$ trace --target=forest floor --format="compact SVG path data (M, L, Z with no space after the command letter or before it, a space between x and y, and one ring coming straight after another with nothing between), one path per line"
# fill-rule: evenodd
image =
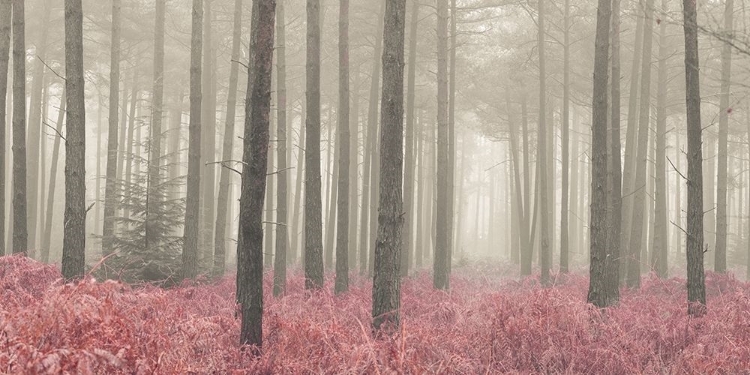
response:
M58 268L16 256L0 258L0 373L197 374L319 374L451 373L462 374L505 373L631 374L636 373L748 373L750 369L750 284L726 276L707 274L708 314L700 318L687 317L685 282L681 279L661 280L645 275L640 291L623 291L620 305L602 312L585 303L588 281L582 275L557 276L553 288L541 288L534 276L521 281L496 276L509 268L501 265L454 269L450 292L434 291L428 272L406 279L402 286L401 330L392 338L373 339L370 332L371 283L357 276L349 293L334 297L330 278L321 292L305 292L302 274L292 271L285 298L265 297L263 357L253 358L238 346L240 320L235 316L234 276L202 285L187 285L167 290L149 286L131 287L115 281L100 282L91 279L75 284L63 284ZM271 274L266 275L266 290L270 290Z

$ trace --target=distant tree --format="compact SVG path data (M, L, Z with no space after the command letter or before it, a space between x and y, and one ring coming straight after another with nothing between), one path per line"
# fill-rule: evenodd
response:
M0 256L4 255L6 251L5 246L5 224L6 220L5 213L5 197L6 183L5 179L6 129L6 107L8 80L8 74L10 46L12 0L0 0Z
M608 98L607 94L609 39L611 12L611 0L598 0L596 31L593 98L592 139L592 168L590 232L590 279L588 295L588 302L598 307L605 307L611 304L606 288L607 276L607 190L607 120Z
M612 0L612 13L611 38L612 49L611 58L611 93L610 142L608 171L611 188L608 195L609 210L608 215L608 224L607 247L609 256L605 263L605 271L607 279L605 283L605 287L609 302L616 303L619 299L620 266L621 260L622 188L622 171L620 130L621 126L621 84L620 31L620 0Z
M306 99L307 104L306 121L307 134L305 141L305 220L305 284L308 289L322 288L324 282L322 236L322 215L320 157L320 39L320 0L307 0L307 24Z
M721 82L719 123L718 156L717 193L715 259L714 270L721 273L726 272L727 262L727 177L728 169L727 165L728 153L728 119L730 103L731 66L732 48L730 43L724 43L722 47L721 62ZM733 31L734 0L725 0L724 27L723 33L731 40Z
M537 191L540 200L537 212L546 215L549 210L548 191L548 183L547 179L548 173L547 168L552 168L553 166L547 164L547 136L547 122L546 97L547 93L546 82L546 58L545 53L546 47L545 10L544 5L546 0L538 0L538 37L537 42L539 58L539 109L537 141L537 166L538 170ZM543 285L549 284L549 270L551 265L550 240L550 221L545 217L541 217L540 222L540 261L541 275L540 280Z
M251 137L243 140L244 155L243 160L247 163L243 170L242 191L240 202L242 208L241 227L243 262L238 264L238 276L243 282L247 282L246 291L239 301L242 307L242 321L240 345L253 345L259 353L262 346L263 282L263 230L262 217L267 175L267 167L269 143L272 67L274 40L275 0L254 0L254 6L257 11L257 16L253 17L252 34L253 46L255 47L253 69L248 79L254 81L248 84L252 91L245 107L245 128L251 128Z
M350 93L349 80L349 0L340 0L339 7L339 99L338 126L339 168L337 214L336 266L335 292L340 293L348 290L349 254L349 193L350 144L351 140L350 125L350 102L349 97Z
M448 148L449 137L448 120L448 98L447 45L448 40L447 29L448 17L447 10L448 0L438 0L437 7L437 53L438 57L437 84L437 102L438 106L437 115L438 132L437 149L437 208L436 237L434 255L433 286L437 289L449 289L450 253L448 232L449 228L448 203L449 185L447 165L449 161Z
M61 142L61 138L58 134L55 138L50 165L49 182L46 204L48 208L46 211L46 217L44 221L45 225L43 236L41 252L41 258L42 262L48 263L50 259L50 251L52 232L52 226L53 220L56 183L57 178L59 151ZM56 132L62 134L66 108L66 97L64 89L60 101L60 107L58 111L58 116L56 124Z
M213 14L217 2L213 0L203 0L203 38L202 42L203 54L201 97L202 112L200 120L201 124L200 183L200 192L202 196L199 209L200 215L200 222L198 242L198 261L201 268L213 263L213 254L212 250L215 218L215 202L217 198L215 192L216 170L214 161L216 152L216 110L217 104L216 49L213 34L215 28Z
M226 214L230 204L229 200L230 180L232 171L228 167L231 162L234 139L238 80L242 25L242 0L235 0L234 7L231 62L227 98L227 107L223 141L222 146L222 157L221 161L224 166L220 171L220 178L217 205L217 210L214 239L213 275L219 277L223 276L225 271L226 245L225 235L228 215Z
M380 160L381 170L377 242L376 240L373 288L373 326L376 331L392 329L396 329L399 325L400 293L400 270L401 260L403 216L402 188L403 178L403 100L404 80L405 0L388 0L386 4L384 38L384 49L382 58L383 80L381 108L382 127Z
M686 245L687 267L688 313L695 316L703 315L706 309L706 305L703 242L703 212L702 161L702 135L700 107L700 85L699 76L698 31L696 4L695 0L683 0L686 84L686 109L688 132L688 148L687 153L688 167L687 186L688 190L687 237Z
M26 57L25 34L25 10L23 0L13 0L12 17L13 51L13 113L12 117L13 135L13 232L13 253L24 253L28 251L27 213L26 168L26 101L18 98L26 98L25 89L26 78L25 71Z
M187 185L184 238L182 257L183 263L182 267L183 277L191 279L197 277L198 265L198 240L199 232L200 183L201 133L201 73L202 32L203 14L203 0L193 0L192 9L191 59L190 68L190 112Z
M287 147L290 143L290 133L288 132L287 105L286 47L284 0L277 1L276 14L277 19L276 23L277 85L277 130L278 180L277 203L277 221L281 224L276 228L277 234L274 261L274 295L278 296L284 294L286 287L286 266L288 261L287 252L289 245L289 230L290 218L288 214L288 179L289 173L287 169Z
M107 152L106 179L105 190L103 227L102 238L102 254L106 256L113 251L111 242L114 231L115 202L114 197L116 193L115 189L115 185L117 170L119 109L120 65L120 50L121 38L120 34L121 14L121 0L112 0L112 24L110 72L109 115L109 122Z
M405 209L403 233L404 242L402 250L401 269L401 276L407 276L409 271L413 248L414 226L414 193L415 157L414 146L415 120L416 74L417 34L419 17L419 1L412 1L411 16L409 27L409 45L407 91L406 107L405 154L404 193L404 203Z
M64 231L62 265L63 278L70 279L83 277L85 269L85 223L86 219L85 192L85 140L86 136L85 117L85 98L83 56L83 13L81 0L65 0L65 57L67 114L66 131L65 194Z
M666 29L667 23L661 21L659 35L659 53L657 87L656 142L654 189L654 199L655 203L653 232L652 239L651 266L656 272L659 277L668 277L668 251L667 204L668 186L666 182L666 143L667 131L666 127L667 117L667 94L668 72L667 67L668 51ZM662 0L662 11L666 12L667 0Z

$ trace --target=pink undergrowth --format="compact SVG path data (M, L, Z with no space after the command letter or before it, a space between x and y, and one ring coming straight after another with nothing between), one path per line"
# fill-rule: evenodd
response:
M660 280L648 275L639 291L624 291L619 306L602 312L586 304L587 278L579 275L556 276L554 288L540 288L535 277L520 281L492 276L502 272L495 268L455 270L450 292L432 290L432 278L427 272L405 280L402 289L401 329L394 337L374 339L370 331L371 283L355 276L350 293L335 297L330 278L322 292L306 293L302 276L296 271L290 276L287 295L281 299L266 295L263 356L255 358L238 346L239 330L232 275L208 285L186 285L167 290L149 286L132 287L113 281L86 280L75 284L62 283L58 269L18 256L0 258L0 373L159 374L191 374L324 373L337 374L446 373L469 374L494 373L599 373L618 374L641 373L744 373L750 369L750 285L725 275L707 275L709 310L703 318L687 317L685 282L681 279ZM270 290L271 275L266 275L266 290Z

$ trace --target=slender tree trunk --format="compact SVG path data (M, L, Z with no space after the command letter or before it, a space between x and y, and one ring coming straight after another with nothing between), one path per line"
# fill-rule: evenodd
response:
M674 215L673 222L674 224L672 245L674 249L675 255L679 255L681 253L682 239L682 228L684 228L682 221L682 209L681 205L682 197L682 193L681 189L682 179L679 174L675 173ZM682 148L681 150L680 136L679 132L675 130L675 158L674 162L677 170L681 170Z
M275 179L276 175L270 172L267 176L265 195L263 207L265 211L264 236L263 250L264 254L264 269L272 269L274 262L273 258L274 248L274 225L274 205ZM269 144L268 149L269 154L267 158L267 171L274 171L274 156L275 152L273 145ZM274 132L273 117L271 115L269 134ZM273 81L271 85L273 86Z
M86 213L85 190L85 101L83 58L83 16L81 0L65 0L65 61L67 104L65 180L65 194L64 231L62 265L63 278L70 279L82 277L85 271L85 229Z
M353 138L350 144L349 185L349 221L350 225L348 225L349 231L348 249L349 249L348 259L349 263L348 270L355 270L357 265L357 256L358 252L357 243L357 231L358 203L357 205L359 186L358 178L359 162L359 115L358 111L359 107L359 66L357 65L354 74L354 81L355 95L350 97L350 102L353 101L350 113L349 126L350 132L353 132Z
M403 245L402 228L404 223L402 195L403 166L404 64L405 16L406 0L387 0L385 13L384 48L382 57L383 79L381 112L382 124L380 161L381 169L377 240L375 248L375 259L373 287L373 304L372 308L373 326L376 331L385 330L396 333L399 326L401 249Z
M213 241L215 218L215 204L216 164L211 163L216 157L216 55L213 37L213 16L214 0L203 0L204 10L203 40L202 44L203 54L201 111L201 156L200 162L201 176L201 183L200 190L203 196L200 203L200 211L201 225L199 237L199 264L204 267L213 257L211 246Z
M232 165L235 129L237 93L237 84L239 73L238 63L240 50L242 26L242 0L235 0L234 8L231 61L229 83L227 98L227 107L224 134L222 145L222 167L220 171L220 179L217 203L217 210L214 239L213 273L215 277L223 277L225 270L226 248L226 240L225 235L227 227L227 215L224 214L230 205L229 196L230 181L232 172L227 167Z
M287 250L289 241L288 232L290 221L288 215L288 192L287 149L289 142L287 115L286 62L285 47L286 40L285 35L285 25L284 0L277 1L276 14L276 27L277 81L277 139L278 173L277 210L277 221L281 224L277 225L274 264L274 283L273 294L277 296L284 295L286 288L286 274ZM238 5L241 6L241 0L236 0Z
M620 57L620 0L612 0L612 15L611 40L612 44L611 65L611 101L610 105L611 115L610 120L611 132L610 149L611 159L609 163L610 167L608 172L611 177L611 189L607 198L610 211L607 216L608 221L607 250L608 255L605 264L606 281L605 286L608 305L614 304L619 301L619 288L621 252L622 190L622 181L621 140L620 136L621 116L620 110L621 100L621 83L620 78L621 74Z
M183 278L191 279L196 277L198 273L198 246L200 199L201 124L201 99L202 93L201 82L202 68L201 64L203 16L203 0L193 0L192 5L191 56L190 73L190 111L187 185L183 248L182 255L182 272Z
M703 213L702 164L703 160L701 147L702 141L702 134L700 111L699 61L698 52L698 34L696 4L694 0L683 0L685 47L686 90L688 137L688 170L687 183L688 189L687 244L686 248L687 258L687 269L688 311L690 315L704 315L706 308L705 279L703 256Z
M404 243L402 248L401 267L401 277L408 276L413 244L414 186L415 163L414 144L414 128L415 96L417 32L419 17L419 3L413 0L409 30L409 47L407 89L406 109L405 154L404 195L404 205L405 209L403 235Z
M570 136L571 148L571 159L570 174L569 178L570 182L570 198L569 207L570 225L569 229L570 233L569 241L570 245L570 252L574 253L580 253L580 239L578 235L581 224L581 218L582 214L579 211L578 197L579 193L579 166L580 162L579 147L580 138L577 129L578 119L575 111L570 127L572 132Z
M521 255L520 260L521 276L527 276L531 274L531 266L533 255L533 251L535 235L532 225L535 227L536 220L535 213L538 206L538 194L534 194L534 222L531 218L532 214L531 207L531 173L530 168L531 162L529 148L528 116L527 109L526 96L524 93L521 104L522 118L521 123L522 129L523 163L524 182L523 191L523 198L525 202L523 215L525 222L524 224L527 229L532 227L529 233L527 245Z
M668 276L667 209L666 152L667 88L668 77L667 62L668 56L666 30L666 22L660 22L660 28L657 99L657 119L655 165L655 174L654 197L655 201L652 251L651 258L652 266L660 277ZM662 11L667 12L667 0L662 0Z
M6 118L8 78L11 26L12 0L0 0L0 177L2 177L2 181L0 181L0 256L5 255L6 251L5 243L6 239L5 225L6 221L6 162Z
M415 270L420 270L423 264L425 241L424 221L426 204L425 201L425 180L426 178L425 173L427 160L425 156L425 136L423 126L418 116L415 121L417 140L416 152L417 164L417 180L416 211L415 215L416 221L416 239L414 255L414 264Z
M539 0L538 21L538 40L539 62L540 81L539 86L539 107L538 136L538 166L540 178L538 180L537 192L540 196L540 206L539 210L543 215L548 212L547 183L547 168L552 168L553 166L546 166L547 154L547 147L546 140L548 131L546 121L547 114L546 107L546 91L545 32L546 34L545 23L544 0ZM551 258L550 248L549 221L545 218L541 218L540 245L540 253L541 283L546 286L549 282L550 257Z
M337 133L339 150L338 161L339 159L338 169L340 173L338 180L337 221L336 259L336 269L335 292L339 294L348 290L349 252L349 188L350 166L350 144L349 71L349 0L341 0L339 4L339 97L338 128Z
M648 157L649 124L650 120L651 57L653 33L653 0L647 0L644 11L645 22L643 44L642 66L641 70L639 123L638 138L638 148L636 160L636 166L633 214L631 223L630 250L626 280L628 286L634 288L640 287L642 239L644 226L644 209L637 209L636 205L645 203L647 196L646 192Z
M12 19L13 49L13 117L12 121L13 131L13 233L13 253L24 253L28 251L27 211L26 178L27 173L26 162L26 100L25 87L26 77L25 70L26 57L25 34L25 15L24 6L25 0L13 0Z
M456 55L457 45L456 38L457 34L456 19L456 0L451 0L451 18L450 43L449 56L450 60L449 83L448 122L448 162L446 166L448 170L448 187L447 206L448 222L447 233L448 237L447 244L448 248L447 252L449 261L447 264L449 275L452 267L451 259L455 250L452 246L454 237L454 212L455 180L454 182L455 170L455 107L456 85Z
M180 163L182 151L181 146L183 103L184 99L184 93L181 88L180 92L175 95L174 100L175 100L170 119L171 123L170 127L169 148L169 179L172 180L179 178L181 171L181 163ZM172 199L177 199L180 195L182 187L176 186L170 194Z
M126 191L123 192L125 199L129 200L131 196L131 190L132 172L134 163L133 150L134 146L138 147L135 143L136 114L136 110L141 111L138 103L140 99L140 94L134 81L133 89L131 95L131 101L128 126L126 155L125 164L125 173L123 177L125 181L125 187ZM123 217L129 218L130 213L127 207L123 208Z
M47 197L47 206L44 231L42 242L41 255L42 262L49 263L50 259L52 226L54 210L54 202L56 187L56 182L58 167L59 152L61 141L60 137L56 136L54 142L51 158L49 180L49 185ZM66 96L64 90L60 102L60 107L56 124L56 128L57 132L62 133L66 107Z
M243 139L245 168L243 168L242 191L240 200L241 210L241 242L240 253L244 256L238 262L238 278L245 286L246 292L241 295L239 301L242 307L242 324L240 336L240 345L254 345L254 354L259 355L262 343L263 295L263 228L262 217L269 155L272 66L274 41L275 0L254 0L255 10L251 26L253 54L254 61L248 70L248 84L250 100L246 101L245 112L245 133L250 136Z
M724 43L722 50L721 88L719 122L718 157L716 229L715 258L714 271L721 273L726 272L727 264L727 196L728 118L730 104L731 64L731 47L729 43ZM725 0L724 30L725 36L732 39L733 31L734 0Z
M561 197L561 230L560 234L561 238L560 257L560 272L565 273L569 272L569 218L568 211L569 197L568 193L569 177L569 138L570 128L569 117L570 95L570 74L569 47L570 43L569 39L570 19L570 0L565 0L564 9L564 22L563 63L564 67L563 88L562 121L561 129L562 137L562 167L561 186L562 190Z
M109 123L107 151L106 181L105 185L104 216L102 236L102 255L107 256L113 252L113 240L115 221L116 191L118 144L118 115L120 69L120 49L121 39L120 35L121 13L121 0L113 0L112 7L112 29L110 71Z
M154 86L152 96L151 130L148 144L149 144L148 168L146 214L145 236L146 248L149 248L148 241L153 235L150 231L153 223L156 219L153 212L149 207L152 205L158 205L160 200L157 186L161 185L161 170L160 166L161 152L162 127L163 109L164 85L164 56L165 0L156 0L154 60Z
M305 284L307 289L317 289L322 288L324 279L322 237L322 217L320 158L320 132L321 128L320 113L321 109L320 98L320 0L307 0L307 25L306 98L307 106L306 121L307 133L305 151L305 246Z
M448 54L448 37L447 33L448 13L448 0L438 0L437 7L437 54L438 66L437 79L438 83L437 112L438 133L437 146L437 186L436 231L433 279L433 288L448 290L449 284L451 253L449 247L450 236L447 234L451 227L448 207L450 190L448 163L450 162L449 151L448 95L448 68L446 59Z
M294 222L293 230L292 249L291 259L296 259L296 254L299 250L303 263L304 253L301 249L302 235L304 229L300 230L301 227L305 227L303 218L304 212L299 212L303 207L303 196L304 192L302 187L302 183L304 179L304 165L305 161L303 145L305 144L306 132L306 126L302 121L306 112L304 103L303 105L300 117L300 126L297 148L298 155L296 165L296 179L295 198L293 218ZM302 224L300 225L301 220Z
M515 132L515 120L512 116L513 112L511 108L510 97L509 91L506 91L506 105L508 109L508 119L511 150L511 157L513 161L513 170L514 174L513 178L514 186L514 210L518 215L510 220L517 220L520 231L519 241L520 249L520 255L525 256L531 254L529 233L528 229L527 220L525 216L528 211L526 207L529 203L529 197L524 195L521 185L521 161L519 155L517 142L518 138ZM527 259L530 273L530 265L531 259L529 255Z

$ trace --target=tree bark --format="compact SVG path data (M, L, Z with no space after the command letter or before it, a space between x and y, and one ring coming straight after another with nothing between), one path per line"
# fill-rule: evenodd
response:
M25 40L25 15L24 6L25 0L13 0L12 19L13 49L13 116L12 120L13 132L13 222L13 254L28 252L27 210L26 179L27 172L26 163L26 102L25 85L26 79L25 70L26 57Z
M383 79L381 109L382 124L380 161L381 169L377 240L375 248L375 258L373 288L373 304L372 308L373 326L376 331L384 331L396 332L399 326L401 250L403 245L402 228L404 223L402 198L403 164L404 64L405 16L406 0L387 0L385 9L384 48L382 57Z
M112 26L110 70L109 117L108 141L107 146L107 158L104 209L104 215L102 235L102 255L107 256L113 252L113 241L115 218L117 175L118 138L119 110L118 105L119 101L120 73L120 49L121 39L120 35L121 15L121 0L112 0ZM47 209L51 209L50 204Z
M726 272L727 266L727 179L728 117L730 109L731 47L729 43L724 43L721 56L721 82L718 149L717 200L716 215L716 235L714 271L721 273ZM724 31L726 37L731 39L733 35L733 22L734 0L725 0Z
M307 105L306 122L307 134L305 148L305 256L305 285L307 289L318 289L323 287L324 278L322 236L322 212L320 158L320 134L321 128L320 113L321 109L320 96L320 0L307 0L307 33L306 78L306 99Z
M640 89L640 99L638 139L638 147L635 168L635 176L633 212L631 228L627 275L626 280L627 285L632 288L639 288L640 286L642 240L644 225L644 209L638 209L637 205L645 203L647 196L646 192L649 127L650 117L651 57L653 34L653 0L647 0L644 10L645 23L643 39L643 50Z
M437 154L437 186L436 231L433 279L433 286L437 289L449 289L449 283L451 255L449 247L450 237L448 233L450 226L449 210L448 206L449 202L450 185L448 165L450 161L449 152L448 93L448 68L446 59L448 54L448 37L447 33L448 13L448 0L438 0L437 7L437 58L438 62L437 83L438 90L437 101L437 121L438 125Z
M245 284L246 290L239 301L242 307L242 324L239 344L255 346L253 350L258 356L262 347L263 293L263 226L262 219L269 153L272 67L274 40L275 0L255 0L254 9L257 15L253 17L251 26L254 51L253 56L254 62L248 72L248 87L253 89L245 106L245 128L250 130L250 137L243 138L244 160L247 164L243 167L242 192L240 200L241 209L241 252L244 256L242 262L238 262L238 279Z
M223 276L225 271L226 247L226 239L227 217L226 213L230 205L229 196L230 180L233 172L225 166L231 166L235 129L237 90L239 71L239 65L242 25L242 0L235 0L234 8L231 61L227 100L227 107L224 134L222 145L222 167L220 171L220 180L217 201L217 211L215 227L214 242L213 275L217 277Z
M349 67L349 0L341 0L339 4L339 97L338 128L337 132L339 152L338 159L339 163L338 167L339 173L338 183L337 220L336 258L336 270L335 293L341 293L348 290L349 252L349 198L350 156L350 138Z
M6 221L6 165L6 116L8 77L11 26L12 0L0 0L0 176L2 179L0 182L0 256L5 255L6 251L5 225Z
M705 279L703 260L703 226L702 151L701 147L702 139L701 133L699 64L698 47L698 34L696 4L694 0L683 0L686 83L686 109L688 132L688 172L687 181L688 193L687 238L686 250L687 256L687 269L688 313L694 316L703 315L706 310Z
M182 256L183 278L191 279L196 277L198 272L198 248L200 196L201 126L201 99L202 93L201 82L202 68L201 64L203 15L203 0L193 0L192 5L191 55L190 72L190 109L189 132L187 185L183 248Z
M666 22L661 22L660 27L657 99L657 115L654 192L655 205L654 214L654 227L653 225L651 264L658 276L664 278L668 276L667 209L666 154L667 91L668 74L667 65L668 53L666 31ZM662 0L662 11L667 12L667 0Z
M86 218L85 185L85 101L83 55L83 16L81 0L65 0L65 57L67 114L66 131L65 194L64 231L62 265L62 274L65 279L70 279L83 277L85 269L85 224Z
M277 203L277 221L281 224L276 227L276 236L274 264L274 283L273 294L277 296L284 295L286 288L286 269L287 257L289 220L288 213L288 188L287 153L288 139L286 74L285 37L285 25L284 0L277 2L276 13L276 27L277 81L277 134L278 180ZM241 5L241 0L236 1Z
M612 44L611 65L611 84L610 123L611 131L609 168L608 172L611 177L611 189L607 198L609 207L608 220L607 250L608 256L605 263L605 272L607 276L605 287L608 304L616 304L619 300L619 288L621 253L622 182L621 140L620 136L621 118L620 108L621 102L621 89L620 35L620 0L612 0L612 15L611 40Z

